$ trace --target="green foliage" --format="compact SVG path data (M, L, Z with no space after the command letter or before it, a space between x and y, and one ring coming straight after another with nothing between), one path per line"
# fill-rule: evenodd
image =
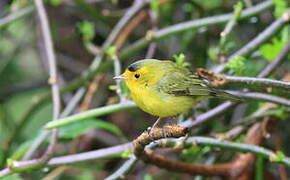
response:
M282 151L277 151L275 155L269 157L269 160L272 162L280 162L284 160L286 156L285 155Z
M152 10L157 13L159 12L159 8L160 4L159 0L153 0L150 2L150 6L151 10Z
M182 27L177 24L194 20L198 23L208 21L201 18L228 13L235 13L232 19L237 20L242 10L242 0L233 2L229 0L211 0L169 1L160 5L161 0L153 0L145 6L158 15L157 20L158 33L151 31L152 26L149 21L143 20L130 34L126 40L126 45L120 49L120 54L137 45L136 55L129 58L121 58L122 65L128 64L145 56L146 52L139 50L151 44L141 44L145 33L149 39L155 41L160 34L162 40L157 42L157 48L154 58L169 59L174 55L175 62L183 66L202 67L209 69L214 68L223 57L228 57L234 52L238 51L242 44L252 41L253 33L257 34L270 25L273 21L273 15L277 18L286 12L289 4L288 0L273 0L275 11L267 7L269 15L254 23L249 23L248 19L241 21L238 28L231 28L222 47L220 33L227 22L218 22L210 21L208 25L202 26L188 30L183 30L188 24ZM44 0L51 28L58 64L57 70L65 81L60 85L63 87L67 86L70 80L82 78L78 73L92 71L105 74L92 101L92 107L98 107L115 102L119 97L109 89L117 90L115 85L107 88L107 84L116 84L110 77L114 65L114 61L101 61L99 69L78 67L78 63L88 65L96 54L93 43L101 46L107 39L116 26L132 6L131 2L118 0L91 2L84 0L74 0L70 2L62 0ZM3 89L17 90L24 85L30 84L37 80L47 79L48 72L45 57L44 47L37 48L43 41L38 34L39 30L38 22L35 11L31 14L0 27L0 95ZM36 112L31 113L25 124L17 129L15 128L17 124L21 123L28 109L38 100L39 96L51 89L46 88L35 90L29 88L24 92L12 92L10 97L3 97L0 108L0 166L21 159L31 143L43 128L44 124L51 120L52 112L52 107L51 103L35 107ZM103 119L113 119L112 123L99 119L91 119L74 123L60 128L59 144L64 143L70 148L73 144L72 138L86 134L90 129L102 129L127 142L127 138L132 140L154 122L149 121L150 117L138 111L115 114L107 112ZM237 57L228 62L226 67L237 75L256 76L269 62L278 55L290 38L289 34L290 30L289 23L281 28L270 41L259 45L259 51L255 47L253 55L249 54L244 57ZM57 179L75 179L79 180L100 179L118 169L121 162L131 156L133 152L129 149L104 159L74 164ZM176 160L204 164L208 156L216 158L215 163L226 163L235 153L235 149L231 152L226 152L221 156L213 152L214 146L192 146L187 144L176 155ZM224 129L232 115L232 111L225 111L219 120L206 123L196 128L195 132L200 134L207 135L219 129ZM29 6L33 6L33 0L13 0L3 4L3 17ZM280 125L288 125L289 113L286 106L278 106L266 116L276 116L284 121L279 121ZM5 179L42 179L47 173L39 169L25 174L9 176ZM210 99L205 103L199 103L196 114L205 113L218 105L219 101L215 99ZM244 117L250 116L259 109L264 107L266 103L246 100L248 104ZM270 77L274 79L278 78L287 73L289 62L284 62L283 67L279 67ZM104 53L112 58L116 57L119 52L111 43ZM7 149L7 141L14 130L21 133ZM278 151L271 159L276 162L282 161L286 157L283 153ZM33 154L36 158L44 151L49 139L48 137L43 143L44 145ZM129 90L123 82L121 82L122 93L129 99ZM56 156L60 151L64 156L69 155L58 144L55 148ZM67 103L74 91L62 96L63 105ZM272 94L287 98L283 92L273 88ZM243 143L246 135L242 134L233 141ZM225 88L239 90L244 87L233 86L229 83ZM149 172L144 176L145 180L156 178ZM250 87L251 91L263 91L258 87ZM281 138L289 140L289 134L283 133ZM122 126L122 131L114 123L118 121ZM137 18L132 17L125 25L129 24ZM173 29L177 30L168 34L164 33ZM136 167L133 171L140 172L140 168ZM254 15L258 18L262 10ZM121 31L121 35L124 35L125 26ZM173 175L171 179L179 179ZM167 172L163 170L164 178ZM251 60L246 60L248 55ZM184 121L189 117L184 116ZM79 43L81 35L82 43ZM190 60L192 65L186 62ZM99 147L97 143L93 147ZM260 54L263 58L255 55ZM74 27L78 31L73 31ZM126 132L125 137L122 132Z
M185 55L183 53L179 53L181 54L175 55L173 56L175 60L176 64L178 64L184 67L189 67L190 65L191 64L185 61Z
M110 57L114 59L117 55L117 48L115 46L111 46L106 50L106 54Z
M286 12L288 8L289 1L287 0L272 0L272 2L273 2L275 6L275 10L274 14L276 18L278 18L282 16L284 12Z
M132 155L132 151L130 150L126 150L128 151L124 151L121 155L122 158L128 158Z
M287 112L287 108L283 106L282 106L278 108L277 108L275 112L275 116L276 116L280 119L287 119L287 118L289 114L289 112Z
M246 137L245 134L242 134L236 138L235 141L237 143L243 143Z
M238 19L244 6L242 1L239 1L234 7L234 15L236 18L237 19Z
M259 50L263 57L269 61L272 61L280 52L283 48L285 44L285 42L282 42L284 41L277 39L279 38L275 38L269 43L267 43L260 47Z
M90 120L82 121L81 121L77 123L73 123L69 125L65 126L61 128L59 134L60 138L68 139L72 139L83 134L89 130L89 129L94 128L102 129L110 132L118 136L123 136L123 135L120 129L115 125L111 123L98 119L88 119Z
M78 22L77 27L82 36L84 42L92 41L95 36L96 33L94 28L95 28L93 23L88 21L84 21L79 23Z
M244 57L238 56L236 57L235 57L227 62L225 66L227 68L233 71L238 75L242 75L245 69L245 61L246 59Z

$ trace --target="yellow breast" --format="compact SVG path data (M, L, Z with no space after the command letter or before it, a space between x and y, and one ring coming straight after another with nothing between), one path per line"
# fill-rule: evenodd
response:
M163 117L173 116L185 113L187 113L191 108L196 101L191 97L180 96L168 95L158 91L157 88L149 87L137 88L131 89L131 94L132 98L139 107L144 111L148 113L156 116Z

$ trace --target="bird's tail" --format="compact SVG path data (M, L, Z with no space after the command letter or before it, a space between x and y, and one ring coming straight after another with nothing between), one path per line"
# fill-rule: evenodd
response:
M216 97L228 100L235 102L240 102L244 100L239 97L235 95L225 92L221 90L214 90L213 95L215 97Z

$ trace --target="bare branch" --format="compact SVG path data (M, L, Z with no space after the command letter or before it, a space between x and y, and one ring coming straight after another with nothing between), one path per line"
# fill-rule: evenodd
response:
M289 41L286 45L276 58L256 77L265 77L270 75L279 65L287 56L288 54L289 56L290 47L290 43ZM289 15L290 17L290 12Z
M49 79L49 83L51 86L53 105L53 120L57 120L59 117L61 105L60 102L60 95L59 88L57 80L57 76L56 61L55 55L53 47L52 39L50 35L49 25L45 9L42 0L35 0L36 9L39 19L40 26L41 30L41 35L43 36L44 42L45 52L47 57L49 68L49 73L50 77ZM38 159L17 162L17 161L12 162L11 167L13 172L14 169L18 171L24 170L28 168L32 168L41 166L44 163L50 158L53 153L53 151L54 147L57 142L57 129L53 129L52 132L50 143L47 149L43 155Z
M124 59L129 57L131 55L144 48L150 44L150 42L162 39L167 37L171 35L173 35L187 31L203 27L206 27L219 24L223 24L229 21L233 15L233 13L229 14L227 14L204 18L181 23L161 29L156 32L154 32L154 34L151 39L145 38L141 38L131 45L127 47L121 52L120 59ZM268 9L273 5L271 1L266 1L264 2L259 4L254 7L246 9L247 10L242 11L241 16L240 14L240 19L243 19L251 17L256 15Z
M1 27L20 18L33 12L34 10L34 6L31 6L24 8L5 17L0 19L0 27Z
M290 100L288 99L277 96L266 94L261 93L247 92L241 92L229 91L231 94L244 98L250 99L254 99L266 101L275 103L283 105L290 106Z
M73 155L69 155L65 156L52 158L52 159L48 161L47 165L50 166L52 166L64 164L68 164L85 161L89 160L102 158L109 157L114 157L114 156L132 148L132 143L127 143L125 144L119 145L107 148L105 148L93 151L81 153Z
M226 81L227 79L228 84L229 82L234 83L242 83L250 85L261 85L267 87L271 87L282 88L290 90L290 82L281 81L264 78L258 78L248 77L230 76L225 76Z

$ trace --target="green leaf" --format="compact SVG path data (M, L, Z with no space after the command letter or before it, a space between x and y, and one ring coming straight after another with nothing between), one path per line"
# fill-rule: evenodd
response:
M285 155L282 151L277 151L275 155L269 157L269 160L272 162L280 162L284 160L286 156Z
M275 115L276 116L280 119L286 119L287 118L289 113L287 112L287 108L286 108L282 106L283 107L281 107L277 109L276 108Z
M95 34L94 25L92 22L86 21L84 21L79 23L78 22L77 27L78 29L82 35L83 39L85 42L90 41L94 38Z
M128 151L124 151L121 155L121 158L129 158L132 154L132 150L126 150Z
M159 0L153 0L150 2L150 6L151 10L155 11L157 14L159 11L159 7L160 3Z
M278 18L282 16L285 11L286 13L287 7L288 9L288 4L287 0L272 0L275 7L275 11L274 14L276 18Z
M271 43L264 44L264 45L259 48L259 50L263 57L267 59L268 61L272 61L280 52L283 48L285 44L286 43L282 41L277 39L278 38L274 38Z
M190 63L186 62L185 59L185 55L182 53L181 53L177 55L172 56L176 59L175 60L176 64L178 64L184 67L186 67L190 66Z
M77 123L73 123L67 126L60 128L60 130L59 134L60 138L69 139L71 139L81 135L87 132L89 129L94 128L103 129L112 133L118 136L123 136L123 135L121 131L118 127L111 123L98 119L89 119L91 120L81 121Z
M111 46L106 50L106 54L110 57L112 58L116 57L117 53L116 54L117 50L115 46Z
M225 66L227 68L234 71L237 75L242 75L245 69L245 65L244 61L246 60L245 58L241 56L236 56L238 57L235 57L226 63Z

